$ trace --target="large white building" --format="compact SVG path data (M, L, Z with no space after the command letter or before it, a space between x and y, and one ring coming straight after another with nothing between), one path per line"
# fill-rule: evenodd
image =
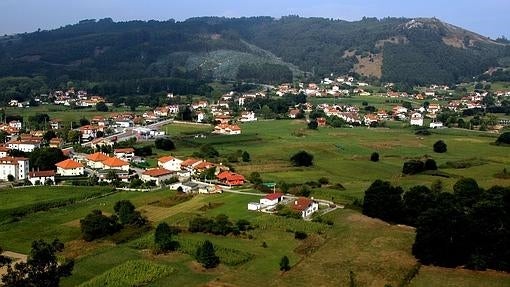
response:
M19 150L25 152L33 152L34 150L35 149L40 147L41 146L41 142L40 141L32 140L12 140L7 143L8 148L10 149L14 149Z
M158 166L167 170L172 171L180 171L181 169L181 164L183 161L174 157L170 156L165 156L158 159Z
M17 157L4 157L0 159L0 180L8 180L9 175L13 176L15 180L23 180L27 179L29 171L29 161L27 158Z
M82 164L71 159L68 159L63 161L56 164L57 170L57 174L63 176L75 176L84 175L84 167Z

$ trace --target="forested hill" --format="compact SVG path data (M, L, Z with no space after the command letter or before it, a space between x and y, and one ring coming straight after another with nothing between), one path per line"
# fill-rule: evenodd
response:
M266 17L240 18L192 18L182 22L168 21L144 21L114 22L110 19L86 20L54 30L0 37L0 77L40 76L50 87L67 81L110 82L122 82L129 86L132 81L144 79L178 79L207 81L213 79L256 81L274 83L305 77L314 79L333 73L346 73L351 71L393 82L405 82L411 84L450 83L478 75L490 68L509 62L510 49L507 45L442 22L436 19L370 18L352 22L319 18L302 18L294 15L277 19Z

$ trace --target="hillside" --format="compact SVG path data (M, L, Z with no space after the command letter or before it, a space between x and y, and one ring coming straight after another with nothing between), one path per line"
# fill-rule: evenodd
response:
M146 21L114 22L110 19L86 20L54 30L0 37L0 77L26 77L43 76L49 86L55 86L67 81L112 82L124 81L128 87L133 80L151 78L177 78L191 80L235 80L281 82L306 77L314 79L332 73L347 73L353 71L387 81L420 84L435 82L451 83L476 76L490 68L500 65L510 54L509 46L443 22L437 19L369 18L352 22L319 18L301 18L294 15L277 19L266 17L238 18L220 18L214 17L192 18L182 22L168 21Z

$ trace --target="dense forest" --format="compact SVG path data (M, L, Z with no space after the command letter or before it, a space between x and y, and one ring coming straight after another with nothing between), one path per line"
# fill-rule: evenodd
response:
M142 93L146 82L158 82L148 87L154 92L168 91L205 94L203 84L212 80L239 80L270 83L286 82L298 78L316 80L331 73L349 73L362 57L373 55L383 55L382 80L408 84L451 83L476 76L491 67L498 65L510 56L510 48L506 45L433 19L414 20L402 18L366 18L352 22L319 18L304 18L296 16L288 16L277 19L266 17L234 18L205 17L189 19L185 21L141 21L115 22L108 18L99 20L84 20L76 24L49 31L41 31L0 37L0 78L21 79L28 76L34 88L28 92L13 90L12 85L3 94L27 96L27 93L38 92L41 85L51 89L74 83L84 83L106 93L129 95ZM181 87L182 81L194 82L188 90ZM447 44L446 39L455 44Z

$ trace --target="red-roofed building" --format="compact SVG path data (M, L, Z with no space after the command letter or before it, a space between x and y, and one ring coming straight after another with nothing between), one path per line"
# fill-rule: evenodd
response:
M143 174L142 172L141 178L144 182L151 181L155 181L156 185L160 185L163 181L170 179L175 175L172 171L162 168L154 168L156 169L152 169L146 170Z
M290 207L295 211L301 213L302 218L305 218L309 216L315 212L318 211L318 203L314 201L311 199L303 197L301 197L292 202L292 203Z
M87 166L88 166L95 169L99 169L103 168L103 164L102 162L110 158L105 154L100 152L96 152L96 153L88 155L86 158L86 160Z
M76 176L83 175L84 173L84 166L80 163L71 159L68 159L63 161L56 164L55 164L57 168L57 174L63 176Z
M135 155L135 151L134 148L120 148L114 150L114 156L122 160L129 161L131 161Z
M10 149L4 146L0 146L0 158L6 157L9 155L7 154Z
M103 166L103 169L112 169L128 171L129 169L129 163L118 158L114 157L109 157L109 158L102 162Z
M220 173L216 176L218 180L225 184L232 186L239 186L244 185L245 181L245 179L242 175L228 171L225 171Z
M319 127L323 127L326 126L327 121L326 120L325 118L319 117L321 118L317 118L317 123Z
M35 171L29 172L28 180L33 184L31 185L41 185L50 184L54 185L55 183L55 171L51 170L48 170L44 171Z
M241 134L241 128L237 125L222 124L224 123L215 126L213 133L217 134L228 135L236 135Z
M265 207L272 206L274 206L281 202L283 199L284 195L285 194L277 192L279 193L272 193L265 196L264 198L260 199L260 204Z
M9 175L13 176L15 180L22 180L27 179L29 170L29 162L28 158L18 157L2 157L0 160L0 179L8 181Z
M177 171L181 170L181 165L183 162L183 161L172 156L165 156L158 159L158 166L166 169L172 171Z

